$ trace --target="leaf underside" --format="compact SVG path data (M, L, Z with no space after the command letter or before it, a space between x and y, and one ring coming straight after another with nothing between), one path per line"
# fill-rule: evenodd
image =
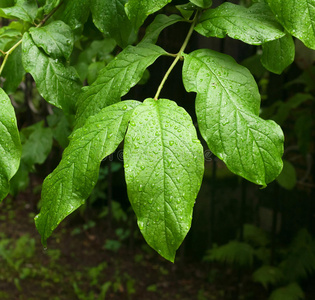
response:
M281 171L282 167L283 142L284 138L281 128L273 121L266 121L258 117L260 102L260 96L254 79L247 69L239 65L229 56L210 50L196 50L188 55L184 55L183 79L185 87L188 92L193 91L197 93L196 104L196 113L201 134L206 141L211 151L226 163L227 167L233 172L253 182L264 186L276 178Z
M144 103L136 108L131 118L129 127L125 138L124 157L125 174L129 199L136 214L139 227L148 244L165 258L173 262L177 250L190 228L194 203L201 184L204 166L202 146L197 138L196 132L191 119L184 109L177 106L175 102L165 99L160 99L156 101L148 98Z

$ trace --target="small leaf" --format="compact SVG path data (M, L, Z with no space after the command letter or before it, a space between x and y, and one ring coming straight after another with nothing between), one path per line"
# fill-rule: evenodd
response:
M143 43L141 43L136 46L129 46L123 50L120 54L103 69L100 72L95 82L87 88L85 88L78 101L77 117L76 122L76 127L82 126L88 117L97 113L103 108L119 101L121 97L127 93L130 89L140 81L145 70L149 66L160 56L167 53L163 49L155 45Z
M93 18L94 23L98 29L102 32L107 36L115 39L118 45L124 48L133 42L134 42L136 36L135 31L132 25L125 12L124 6L127 0L92 0L91 7Z
M32 26L29 31L31 35L33 40L37 47L41 47L46 53L49 56L55 59L64 57L68 60L72 52L74 40L73 39L73 34L71 29L68 25L61 21L53 21L53 22L45 26L37 28Z
M270 7L279 21L288 32L299 39L308 47L315 50L315 0L302 0L298 1L294 0L267 0Z
M129 198L138 220L138 225L147 243L165 258L173 262L175 257L175 253L185 237L190 228L194 203L200 187L204 170L203 151L191 119L184 109L177 106L175 102L165 99L160 99L156 101L152 99L147 99L139 106L135 110L131 118L125 140L124 153L124 160L125 174Z
M153 22L147 27L145 35L142 40L141 42L150 43L151 43L155 44L162 30L169 26L170 26L180 21L184 21L184 19L177 15L173 15L167 16L163 14L158 14L160 15L157 15Z
M23 67L22 60L22 48L20 44L10 55L7 61L3 70L2 76L6 79L3 85L3 89L5 90L8 95L13 94L16 90L21 82L25 74L25 71Z
M125 7L126 7L126 11L129 18L136 29L137 29L142 25L144 21L147 17L148 16L159 10L172 1L170 0L140 0L142 1L136 0L129 0Z
M268 289L269 284L270 285L276 285L281 282L284 278L284 276L283 272L279 268L272 266L267 265L263 265L263 266L256 270L253 274L253 281L256 282L261 283L265 289Z
M214 37L223 38L227 35L232 38L241 40L246 43L254 45L258 45L280 38L285 35L282 27L275 18L267 5L263 3L258 3L253 5L249 8L227 2L214 9L209 9L204 12L195 28L196 31L201 34L208 37Z
M9 190L9 183L10 179L14 176L17 171L19 167L21 154L21 146L17 124L14 109L9 98L4 91L0 87L0 108L1 106L0 115L0 202L8 194Z
M239 65L229 56L211 50L201 49L184 56L183 79L186 90L197 92L196 105L196 113L201 134L206 141L211 151L218 157L223 160L231 171L257 184L265 185L275 179L281 171L282 167L283 142L284 138L281 128L274 121L266 121L258 117L260 102L260 97L255 80L247 69Z
M295 53L295 47L294 42L291 35L286 35L279 39L262 44L263 54L261 58L261 62L264 67L268 70L272 72L277 74L281 74L285 68L287 68L294 61Z
M289 162L285 160L283 162L283 168L281 172L277 178L277 182L278 182L280 186L286 189L290 190L294 188L296 184L296 172L294 166Z
M43 98L48 102L70 113L74 112L76 100L80 91L81 84L76 71L73 67L66 67L60 62L49 57L45 54L36 46L28 33L25 33L23 37L22 49L23 49L22 57L25 70L31 74L35 80L37 89Z
M45 180L43 184L42 195L42 205L40 214L35 217L36 226L41 236L43 245L46 245L46 240L62 220L83 204L92 191L97 181L99 172L99 167L102 160L108 155L114 152L123 139L126 131L131 112L140 102L130 100L121 102L105 108L96 115L89 118L83 127L74 131L70 138L70 142L63 154L62 159L57 167Z
M9 18L17 18L27 22L32 23L34 20L36 16L38 8L36 0L17 0L15 6L0 9L0 17Z
M192 3L197 6L201 8L208 8L212 6L212 0L188 0Z
M290 283L289 285L275 289L271 294L269 298L269 300L300 300L305 298L304 293L300 286L296 283Z

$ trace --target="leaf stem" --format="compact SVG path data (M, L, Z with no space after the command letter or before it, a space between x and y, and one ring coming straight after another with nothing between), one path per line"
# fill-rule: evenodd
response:
M154 97L154 100L158 100L160 93L166 81L173 69L177 63L182 57L182 53L183 53L190 39L192 34L197 20L198 14L198 12L196 12L196 13L193 20L187 35L182 45L173 62L165 74L162 80Z
M1 53L5 55L2 63L0 67L0 77L10 54L22 43L22 39L21 39L7 51L5 52L1 50ZM38 25L35 26L38 28L44 25L47 20L56 12L63 3L63 1L61 1L59 5L52 10Z

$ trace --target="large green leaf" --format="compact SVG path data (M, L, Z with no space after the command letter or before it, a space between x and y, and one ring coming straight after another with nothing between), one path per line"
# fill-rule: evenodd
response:
M286 30L294 36L300 39L306 46L310 48L315 49L315 0L266 0L274 13L276 17Z
M254 79L248 70L244 67L239 65L229 56L210 50L201 49L184 56L183 80L186 90L197 92L196 105L196 111L201 134L206 141L211 151L226 163L227 167L233 172L257 184L265 185L275 179L281 171L282 167L283 142L284 138L280 127L274 121L266 121L258 117L260 102L260 96Z
M294 60L295 54L295 47L294 42L291 35L286 35L279 39L272 41L266 43L262 45L263 50L263 54L261 58L261 62L264 67L270 71L280 75L286 67L287 68Z
M214 37L223 38L227 35L232 38L241 40L246 43L254 45L259 45L268 41L277 39L285 35L282 26L277 21L267 5L263 3L257 3L248 8L227 2L214 9L206 10L201 17L199 23L195 28L197 32L208 37Z
M25 74L25 71L23 67L22 60L22 49L20 44L11 54L8 59L3 70L2 76L6 79L3 85L3 89L5 90L7 94L11 94L15 92L22 80Z
M78 101L77 120L76 127L82 126L88 117L97 113L103 108L119 101L121 97L127 93L130 89L132 87L140 81L145 70L149 66L160 56L167 53L163 49L155 45L143 43L141 43L136 46L129 46L125 49L99 73L98 77L90 87L85 88Z
M75 108L75 102L81 89L81 84L75 69L71 67L65 67L59 60L50 58L37 47L28 33L25 33L23 37L22 49L23 49L22 57L25 70L31 74L36 82L36 86L39 92L46 101L58 107L63 109L67 112L74 112Z
M9 190L9 181L14 175L17 171L19 166L21 154L21 145L16 120L14 109L9 98L4 91L0 87L0 104L1 108L0 113L0 201L8 194Z
M73 34L71 28L65 23L61 21L53 21L53 22L45 26L37 28L32 26L29 31L31 35L33 40L37 47L41 47L47 54L49 56L55 59L58 59L64 57L68 60L72 52L73 46Z
M83 204L85 200L90 194L97 181L99 172L99 167L102 160L108 155L114 152L123 139L126 131L128 122L132 111L140 102L130 100L121 102L105 108L98 114L88 119L84 126L75 131L70 138L70 142L63 154L61 162L53 172L45 180L43 184L42 195L42 205L40 214L35 217L36 226L41 236L44 246L47 239L62 220Z
M157 15L153 22L150 24L146 30L145 36L143 38L141 42L150 43L151 43L155 44L161 31L167 27L176 23L180 21L184 21L186 20L177 15L173 15L167 16L163 14L158 14L160 15Z
M32 23L34 20L36 16L38 8L36 0L17 0L15 6L0 9L0 17L11 18L17 18L22 20L28 22Z
M92 0L91 11L92 11L94 23L98 29L102 32L107 36L115 39L118 45L124 48L125 47L133 42L135 38L135 32L133 27L125 12L124 4L129 0Z
M142 24L147 17L148 16L159 10L172 1L170 0L141 0L143 1L135 0L129 0L127 4L126 5L126 11L129 18L134 25L137 30Z
M193 206L201 184L204 167L202 146L197 138L196 131L190 117L183 108L177 106L175 102L165 99L160 99L156 101L148 98L144 103L136 108L131 118L125 141L124 151L125 173L129 198L138 220L138 225L147 243L168 260L174 261L175 253L189 230L191 223Z
M81 31L83 28L83 26L86 22L90 13L90 0L65 0L54 15L54 19L55 18L64 22L70 26L72 30Z

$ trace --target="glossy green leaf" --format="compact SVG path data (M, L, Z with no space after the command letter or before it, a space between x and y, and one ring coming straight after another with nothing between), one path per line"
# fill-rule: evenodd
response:
M83 204L97 182L100 163L106 156L114 152L123 139L126 131L128 122L132 111L140 102L130 100L121 102L105 108L98 114L89 118L83 127L74 131L70 138L70 142L63 154L62 159L57 168L44 180L42 191L42 205L40 213L35 219L36 226L41 236L44 246L47 239L62 220Z
M258 3L253 5L249 8L227 2L214 9L209 9L204 12L195 28L196 31L201 34L208 37L214 37L223 38L227 35L232 38L241 40L246 43L254 45L258 45L280 38L285 35L282 26L277 21L267 5L263 3Z
M11 94L15 92L22 80L25 74L25 71L22 62L22 49L20 44L12 53L9 57L7 61L3 70L2 77L4 77L5 81L3 85L3 88L7 94Z
M73 34L71 28L65 23L61 21L54 21L48 25L38 28L34 27L30 28L29 32L30 32L32 38L37 47L41 48L45 51L47 55L55 59L58 59L64 57L68 60L72 52L73 46Z
M126 7L126 11L129 18L136 29L138 29L149 15L154 13L162 8L172 1L170 0L140 0L142 1L136 0L129 0L125 7Z
M1 108L0 113L0 202L8 194L9 190L9 182L10 180L18 170L20 161L21 153L21 146L17 124L14 109L9 98L4 91L0 87L0 104Z
M90 0L65 0L54 15L55 18L64 22L70 26L72 30L78 31L82 31L83 27L83 26L86 22L90 13Z
M124 6L128 0L92 0L91 6L91 10L93 15L93 21L97 28L107 36L115 39L118 45L119 45L123 48L135 41L135 31L132 25L125 12Z
M201 8L208 8L212 6L212 0L188 0L192 3L197 6Z
M306 46L310 48L315 49L315 0L298 0L300 1L292 0L267 0L270 7L279 21L289 33L301 40Z
M71 67L65 67L60 61L50 58L37 47L28 33L25 33L23 37L22 50L23 50L22 57L25 70L31 74L36 82L36 86L39 92L46 101L58 107L63 109L67 112L74 112L76 100L80 91L81 84L76 71Z
M103 108L119 101L121 97L127 93L130 89L140 81L145 70L149 66L160 56L167 53L163 49L155 45L143 43L141 43L136 46L129 46L126 48L100 72L98 77L94 83L87 88L85 88L78 101L77 120L76 127L82 126L88 117L97 113Z
M124 165L129 199L136 214L139 227L147 243L166 259L174 261L176 251L182 242L190 228L194 203L199 190L202 179L204 166L203 155L203 150L190 117L184 109L177 106L175 102L165 99L160 99L156 101L148 98L144 103L136 108L131 118L125 140L124 153Z
M150 43L151 43L155 44L162 30L169 26L170 26L180 21L184 21L185 20L181 17L177 15L173 15L167 16L163 14L159 14L161 15L157 15L153 22L147 27L145 35L142 40L141 42Z
M287 68L294 61L295 53L295 46L293 41L292 36L287 34L283 37L279 39L265 43L262 46L263 50L263 54L261 58L261 62L264 67L268 70L272 72L277 74L281 74L285 68Z
M176 7L184 18L187 20L189 20L195 11L196 10L196 6L190 2L185 4L180 5L176 5Z
M229 56L211 50L201 49L184 56L183 81L187 91L193 91L197 93L196 104L196 110L200 131L212 152L226 163L227 167L233 172L253 182L264 186L276 178L281 171L282 167L283 142L284 138L281 128L273 121L266 121L258 117L260 104L260 97L255 80L247 69L239 65Z
M21 19L21 20L32 23L34 20L36 16L38 7L37 4L36 0L17 0L15 5L14 6L0 9L0 17L10 18L14 19L15 18Z

